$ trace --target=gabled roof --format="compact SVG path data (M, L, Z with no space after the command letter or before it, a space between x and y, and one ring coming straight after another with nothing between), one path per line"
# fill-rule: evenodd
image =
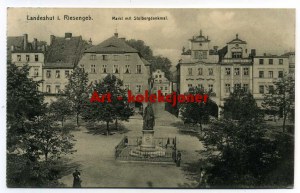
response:
M23 47L23 36L16 36L12 37L7 37L7 60L9 60L10 62L11 58L11 47L14 46L19 49L22 49Z
M85 51L85 53L138 53L138 51L127 44L126 43L124 40L120 39L116 36L112 36L99 44L90 48Z
M247 42L242 40L238 38L238 34L236 34L236 38L226 44L247 44Z
M49 47L45 60L45 65L47 65L51 63L59 63L63 65L63 66L67 65L67 66L71 65L76 66L84 50L88 45L87 41L82 40L82 36L78 36L76 37L72 37L68 38L62 37L55 37Z

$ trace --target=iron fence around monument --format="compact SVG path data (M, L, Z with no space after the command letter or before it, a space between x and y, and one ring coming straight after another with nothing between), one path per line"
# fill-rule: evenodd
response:
M127 137L125 136L115 148L115 159L121 161L133 161L148 162L169 163L176 163L174 162L176 155L176 144L177 142L175 136L174 138L168 137L170 138L154 138L154 143L155 147L161 148L163 150L161 154L159 153L155 154L155 156L152 152L132 153L136 150L139 150L142 141L142 137ZM141 151L136 151L139 152Z

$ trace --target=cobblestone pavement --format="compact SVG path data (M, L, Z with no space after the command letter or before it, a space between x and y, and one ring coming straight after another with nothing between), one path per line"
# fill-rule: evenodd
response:
M132 137L137 136L141 136L142 124L142 118L140 115L136 115L128 122L123 122L124 126L128 128L129 132L125 134L116 134L109 136L89 134L85 127L80 127L80 131L74 131L76 142L75 148L77 152L68 156L72 161L72 163L79 164L79 170L81 171L82 187L145 187L168 188L175 188L185 183L192 183L183 172L181 168L174 165L160 164L136 163L127 163L115 161L114 154L114 149L115 147L125 135ZM182 164L189 162L195 161L198 159L198 155L197 151L201 150L203 147L197 138L192 136L179 134L177 128L173 126L180 121L178 118L163 110L163 104L156 104L154 108L156 118L155 133L155 137L176 137L178 141L177 147L182 151ZM72 187L73 178L71 174L63 177L60 181L68 187Z

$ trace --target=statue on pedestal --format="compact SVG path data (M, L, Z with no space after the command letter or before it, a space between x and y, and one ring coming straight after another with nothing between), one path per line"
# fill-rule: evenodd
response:
M143 118L143 130L153 130L155 124L155 120L154 113L151 103L148 103L148 104L144 111Z

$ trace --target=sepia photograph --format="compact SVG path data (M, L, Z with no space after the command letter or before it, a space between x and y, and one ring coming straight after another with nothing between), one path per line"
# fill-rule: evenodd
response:
M6 188L127 188L224 189L294 189L295 125L295 63L296 9L253 9L129 8L11 8L7 9L6 76L6 106Z

